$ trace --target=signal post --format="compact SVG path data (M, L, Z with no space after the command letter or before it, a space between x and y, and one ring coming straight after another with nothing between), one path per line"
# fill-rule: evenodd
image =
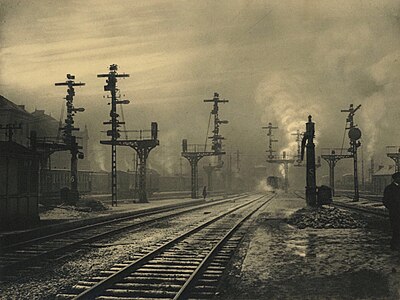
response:
M86 84L80 82L78 83L74 81L75 75L67 74L67 79L65 82L55 83L55 86L67 86L67 94L65 98L66 102L67 110L67 115L64 127L60 128L63 132L63 140L66 145L66 148L70 151L71 157L71 168L70 166L71 174L71 189L69 193L68 198L72 203L76 203L79 199L78 182L78 159L84 159L84 154L78 150L83 148L77 144L76 138L77 137L73 135L73 131L79 131L80 128L74 127L74 114L78 112L84 112L85 108L75 108L73 102L73 98L75 95L75 86L83 86Z

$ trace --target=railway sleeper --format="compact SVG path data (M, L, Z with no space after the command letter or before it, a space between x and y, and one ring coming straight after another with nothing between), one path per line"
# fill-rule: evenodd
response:
M198 286L199 285L217 285L219 281L220 280L214 279L204 279L202 278L197 281Z
M201 262L204 258L204 256L183 257L179 256L170 256L164 257L166 256L163 256L150 260L158 262L159 261L174 262L178 260L183 263L186 262Z
M128 282L147 283L161 283L168 282L172 284L184 284L189 277L189 276L171 275L173 276L155 276L151 277L143 276L129 276L124 278L121 282Z
M115 272L106 270L102 270L104 271L100 271L100 274L108 277L109 276L113 274L115 274Z
M158 268L160 269L155 268L151 268L143 267L135 271L135 273L153 273L168 274L172 273L177 274L183 274L187 273L191 274L193 271L194 270L182 269L176 269L172 268L166 269Z
M181 260L186 259L190 260L194 259L198 259L202 260L205 256L206 255L196 254L198 253L194 254L193 252L190 254L182 254L170 252L166 253L164 252L160 258L172 259L176 259L178 258Z
M157 259L152 260L148 263L149 265L153 264L157 264L174 265L183 265L181 266L189 265L193 265L193 263L199 263L203 260L201 259L179 259L179 261L177 261L173 259L168 258L168 259L157 258Z
M165 291L163 290L172 291L176 291L180 289L181 285L177 284L161 283L144 283L129 282L125 283L117 283L113 285L113 288L123 289L127 289L129 290L133 289L148 290L153 290L155 289Z
M226 263L226 260L223 262L212 261L209 265L209 266L218 267L224 267Z
M133 297L135 298L129 297L123 297L105 296L100 296L95 298L97 299L95 300L149 300L149 298L143 298ZM157 298L157 300L171 300L171 298Z
M112 296L133 297L146 297L161 298L165 298L169 297L173 298L176 294L175 292L166 291L152 290L134 290L118 289L110 288L103 292L102 294L106 296Z
M26 245L22 247L23 248L16 246L18 247L14 247L6 250L8 252L13 252L20 249L35 250L40 250L47 244L29 244L31 245Z
M6 260L6 261L10 259L17 258L18 258L19 261L33 257L35 256L25 254L25 255L18 254L14 253L4 253L1 258L1 260Z
M90 277L89 279L82 281L84 280L78 281L79 282L75 285L88 286L92 286L102 280L92 280Z
M43 251L34 250L26 249L19 249L21 250L17 250L12 253L15 254L13 253L18 254L25 254L33 256L35 256L35 255L43 253Z
M81 285L77 284L72 287L73 292L77 293L78 294L82 292L87 290L88 289L92 287L92 285L86 286L88 285Z
M226 268L223 266L215 266L209 265L206 270L209 271L222 271Z
M192 292L195 293L200 293L200 294L204 292L208 293L210 292L215 293L217 289L218 288L214 285L197 285L193 288Z
M76 294L69 294L63 293L61 294L57 294L55 299L58 300L67 300L74 299L76 296Z
M112 271L117 272L124 268L125 267L116 267L114 266L109 269Z
M207 268L203 275L214 275L218 276L222 274L223 272L224 268L223 268L216 270L211 270Z
M210 298L214 297L215 293L213 292L198 292L194 293L191 293L189 299L212 299Z
M182 269L196 269L198 264L188 264L180 265L178 261L174 264L167 264L163 263L159 262L161 263L150 263L146 264L146 268L151 269L169 269L173 270Z
M0 265L5 266L21 261L20 259L16 258L9 258L6 260L2 260L0 261Z
M229 260L232 256L231 254L223 254L219 253L214 257L213 261L217 262L220 261L225 261Z
M114 264L113 267L121 267L121 268L125 267L131 263L116 263L118 264Z
M220 277L222 273L218 274L213 273L209 273L205 272L207 273L203 273L201 277L201 279L214 280L218 280Z
M227 249L221 248L223 249L219 250L217 256L226 255L228 255L233 252L234 249Z
M221 238L221 236L216 236L218 237L211 237L199 238L197 242L214 242L212 243L218 242Z
M224 246L225 246L229 247L238 245L240 243L241 239L235 240L230 240L232 239L228 240Z

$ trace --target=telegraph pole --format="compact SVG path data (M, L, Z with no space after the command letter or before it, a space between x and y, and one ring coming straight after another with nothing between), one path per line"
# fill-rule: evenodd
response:
M106 81L107 84L104 87L104 91L109 91L111 95L111 102L107 104L111 105L110 116L110 120L102 123L105 125L111 125L111 130L107 130L107 136L111 136L111 141L100 141L100 143L105 144L111 144L111 165L112 169L111 176L112 180L111 184L112 192L112 206L117 206L117 152L116 148L117 144L117 140L120 136L119 129L117 128L126 123L118 120L119 115L117 113L117 104L129 104L129 100L118 100L117 93L119 90L117 87L117 78L124 78L129 77L129 74L117 74L118 68L117 64L112 64L109 68L109 73L96 75L99 78L107 78Z
M359 201L359 194L358 171L357 148L361 146L361 142L359 140L361 137L361 131L354 123L354 117L355 113L362 105L358 105L355 109L352 103L349 108L340 112L347 112L348 116L346 120L346 130L349 130L348 135L350 139L350 149L349 149L353 156L354 174L354 197L353 201Z
M67 86L67 94L65 98L66 102L67 111L67 115L64 127L60 128L63 132L63 140L66 145L67 149L69 149L71 154L71 179L71 189L69 199L71 202L75 203L79 200L78 181L78 167L77 165L78 159L84 159L84 154L78 150L83 148L77 144L76 138L77 137L73 135L73 131L79 131L80 128L74 127L74 117L75 113L84 111L84 108L75 108L73 103L73 99L75 95L75 86L83 86L86 84L81 82L78 83L74 81L75 76L71 74L66 74L67 79L65 82L55 83L55 86Z

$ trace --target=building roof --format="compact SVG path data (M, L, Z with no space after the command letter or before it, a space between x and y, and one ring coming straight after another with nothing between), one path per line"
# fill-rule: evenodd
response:
M395 169L394 165L388 165L386 166L382 166L384 167L380 169L373 174L373 176L386 176L390 175L391 176L394 172L395 174Z
M45 110L41 110L35 109L35 110L31 115L35 117L36 120L43 121L47 121L58 122L57 120L50 115L47 115L45 112Z
M0 95L0 110L10 110L23 114L31 116L24 108L24 106L20 106L12 102L4 97L5 96Z

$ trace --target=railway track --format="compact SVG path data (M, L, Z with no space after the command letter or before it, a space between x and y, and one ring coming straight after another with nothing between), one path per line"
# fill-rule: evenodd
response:
M358 205L362 202L358 202L342 203L337 201L333 201L330 205L337 207L346 209L354 211L365 214L373 215L381 217L388 217L388 211L377 208L382 206L379 202L378 204L376 199L371 200L373 201L372 205L364 206ZM299 197L304 199L304 195L299 192L296 191L295 194Z
M357 205L351 204L341 203L336 202L332 203L332 205L337 207L344 208L350 210L356 211L360 213L362 213L372 215L383 217L388 217L388 212L384 210L379 209L372 207L362 207Z
M253 214L272 200L276 195L268 196L264 195L253 200L235 207L195 227L165 243L146 250L142 254L137 254L133 261L127 261L116 265L109 270L101 272L98 276L90 278L75 285L72 291L57 295L57 299L106 299L111 300L142 299L209 299L215 294L219 280L231 256L243 237L250 222L246 222Z
M248 196L246 195L240 195L226 199L189 207L183 205L183 208L173 207L164 208L156 211L142 213L97 223L76 228L44 236L5 247L0 248L0 272L1 276L12 275L22 268L25 269L30 266L37 266L45 259L62 257L67 254L72 250L77 248L82 245L94 242L115 234L159 221L177 216L194 211L240 199Z
M376 202L382 202L382 197L384 196L380 195L367 193L361 193L360 192L359 197L362 198ZM350 198L353 198L354 196L354 192L350 191L339 191L341 190L337 191L338 196L342 196Z

